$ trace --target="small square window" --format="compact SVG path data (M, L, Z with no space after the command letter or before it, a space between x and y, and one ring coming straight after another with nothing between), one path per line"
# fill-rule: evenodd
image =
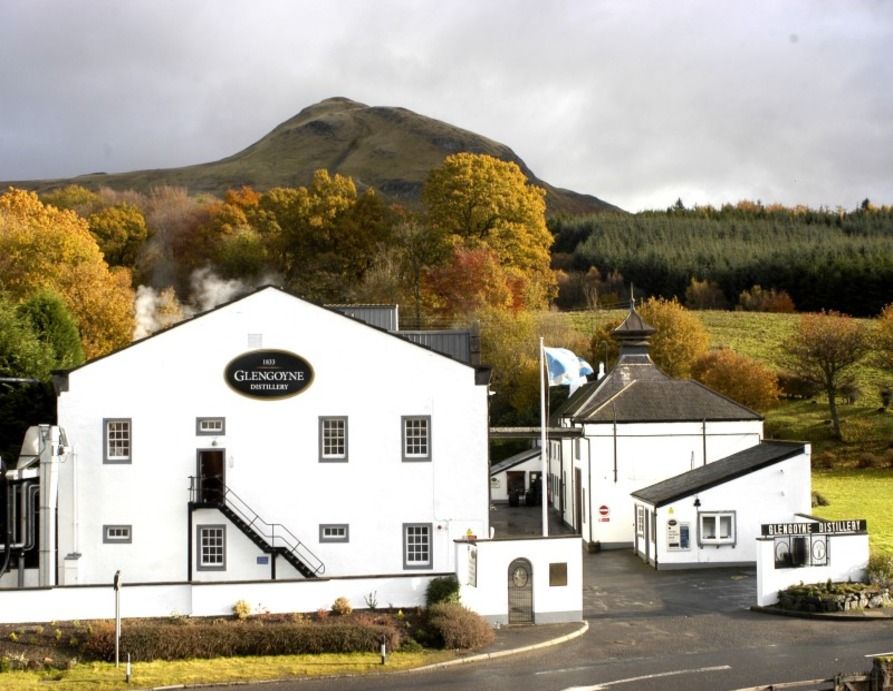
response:
M203 435L215 435L220 436L225 435L225 418L221 417L201 417L196 419L196 434L200 436Z
M198 559L197 570L226 570L226 531L224 525L198 525L197 530Z
M431 416L406 416L402 418L403 424L403 461L431 461Z
M431 569L433 564L432 553L432 524L404 524L403 528L404 556L404 569Z
M321 524L319 527L319 538L320 542L349 542L349 528L348 524Z
M118 463L125 464L132 462L132 437L131 420L122 418L109 418L103 420L103 463L112 464Z
M132 543L132 525L103 525L103 543L113 544L114 543L127 544Z
M348 421L346 417L319 417L319 443L320 461L336 461L344 462L348 460Z

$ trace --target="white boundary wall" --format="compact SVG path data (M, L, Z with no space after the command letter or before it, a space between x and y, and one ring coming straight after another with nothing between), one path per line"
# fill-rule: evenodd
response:
M202 616L232 616L232 607L238 600L246 600L255 612L315 612L320 609L329 610L337 597L347 597L354 608L366 608L373 592L379 608L394 607L406 608L424 606L426 589L431 579L445 574L435 574L282 581L211 583L149 584L129 585L125 582L121 592L121 613L123 618L164 617L175 615ZM115 616L113 587L110 583L106 585L0 590L0 623L32 623L56 621L111 619Z
M757 538L757 606L770 606L777 603L779 591L796 584L822 583L830 579L835 582L863 582L866 576L869 557L869 537L867 533L851 535L828 535L828 566L810 566L794 568L775 568L774 541L773 537Z
M461 586L461 600L464 605L478 613L491 623L499 625L508 624L508 571L510 563L517 558L524 558L530 561L532 569L534 623L539 624L582 621L582 543L579 535L563 537L492 540L480 540L476 542L456 541L457 576ZM567 584L562 586L550 586L550 566L554 563L565 563L567 571ZM476 549L476 586L471 584L469 558Z

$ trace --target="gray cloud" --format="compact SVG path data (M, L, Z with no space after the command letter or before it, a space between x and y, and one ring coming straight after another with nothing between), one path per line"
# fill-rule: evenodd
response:
M893 2L815 0L715 2L528 1L508 2L353 2L109 0L5 0L0 11L0 179L21 179L182 165L217 159L243 148L307 105L335 94L378 105L399 105L480 133L511 146L539 176L554 184L597 195L627 209L665 207L680 197L688 204L732 202L745 197L785 203L854 207L865 197L890 204L893 175L890 152L893 139L893 60Z

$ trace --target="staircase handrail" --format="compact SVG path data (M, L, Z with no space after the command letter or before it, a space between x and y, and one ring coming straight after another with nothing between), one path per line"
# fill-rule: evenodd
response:
M261 517L237 494L225 484L221 483L223 489L222 498L220 502L237 515L251 528L267 541L270 546L274 548L281 547L298 558L316 575L322 575L325 571L324 563L298 538L282 523L270 523ZM195 478L190 476L190 496L195 502L196 492Z

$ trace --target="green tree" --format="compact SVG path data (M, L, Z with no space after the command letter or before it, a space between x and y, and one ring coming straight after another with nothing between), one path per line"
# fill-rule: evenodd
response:
M22 315L15 305L7 299L0 299L0 377L47 379L54 363L52 349L47 343L42 342L28 318Z
M73 316L60 296L50 289L41 289L17 307L17 313L29 324L31 329L41 343L48 349L53 369L66 369L76 367L84 362L84 353L76 323Z
M645 321L657 330L651 339L651 357L661 369L672 377L681 378L689 378L694 361L706 352L709 342L709 337L703 324L697 316L687 310L674 299L648 298L637 311Z
M842 440L839 416L836 401L842 387L852 384L854 379L854 366L864 358L867 353L869 344L867 331L863 325L850 317L836 312L824 312L802 315L797 329L785 347L788 367L796 374L822 387L827 397L831 419L833 437L838 440Z

